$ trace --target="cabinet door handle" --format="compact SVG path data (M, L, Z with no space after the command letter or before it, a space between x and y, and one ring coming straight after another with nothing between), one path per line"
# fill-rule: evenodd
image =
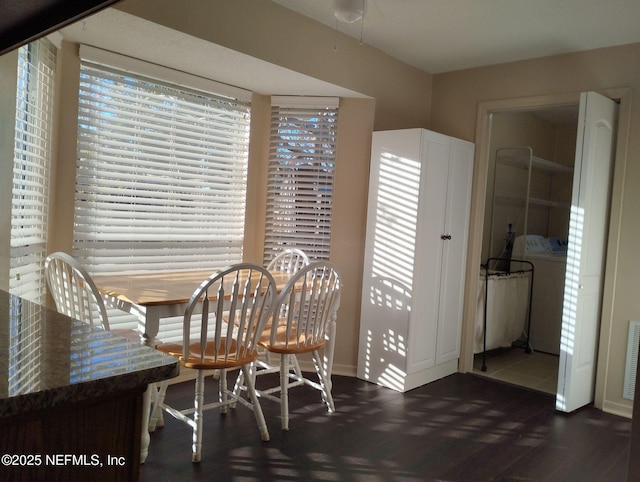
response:
M450 235L443 235L445 234L441 235L441 239L444 240L448 240L452 239L452 236Z

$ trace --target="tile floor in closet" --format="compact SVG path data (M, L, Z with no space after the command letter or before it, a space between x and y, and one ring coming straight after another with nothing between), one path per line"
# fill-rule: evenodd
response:
M474 360L474 373L479 375L548 393L555 394L557 389L558 356L539 352L527 353L521 348L514 348L510 349L488 352L486 358L486 371L481 371L482 363L482 354L476 354Z

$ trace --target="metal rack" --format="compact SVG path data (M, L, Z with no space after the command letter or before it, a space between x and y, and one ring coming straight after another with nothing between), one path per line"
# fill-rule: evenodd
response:
M515 236L537 234L547 238L552 235L566 237L566 233L549 233L549 222L540 226L540 216L536 213L556 211L569 213L571 199L558 199L558 194L553 187L568 176L573 177L573 167L551 161L535 156L531 146L518 146L516 147L504 147L496 149L495 158L495 170L493 178L493 194L491 216L490 248L489 255L497 255L499 238L507 226L501 224L506 221L509 230ZM544 178L549 188L540 189L540 181Z

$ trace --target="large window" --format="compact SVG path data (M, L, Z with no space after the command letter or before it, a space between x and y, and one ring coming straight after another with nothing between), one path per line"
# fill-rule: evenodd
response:
M76 183L74 254L93 274L168 269L218 268L242 260L250 111L248 100L213 93L84 60L81 66L79 101L78 159Z
M305 251L314 260L328 259L330 247L333 185L335 164L338 105L337 99L327 98L302 98L274 97L272 101L272 126L270 156L268 172L268 187L264 258L266 263L280 251L288 247L296 247Z
M44 273L44 263L46 252L50 172L52 149L52 126L56 56L56 49L49 40L41 39L20 48L18 56L16 111L11 220L11 256L9 288L12 293L41 304L45 303L46 284Z

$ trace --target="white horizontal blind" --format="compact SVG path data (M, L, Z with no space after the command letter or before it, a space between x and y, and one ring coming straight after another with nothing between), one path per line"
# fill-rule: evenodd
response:
M250 112L248 103L237 99L175 85L83 60L80 80L78 150L75 215L74 254L93 274L133 272L154 270L207 268L216 269L242 260Z
M295 99L293 103L287 99L277 98L273 100L268 185L264 256L265 264L281 250L290 247L302 248L312 260L328 259L330 247L333 187L335 164L338 108L336 99Z
M13 297L10 301L10 317L8 329L9 339L4 341L8 354L6 370L8 377L8 385L5 389L10 397L33 392L43 388L44 377L42 372L45 365L43 342L46 333L43 333L45 309L41 304L29 303L21 298Z
M44 38L19 48L18 61L14 159L12 197L10 288L12 293L40 304L45 303L46 284L44 273L44 262L46 254L50 170L52 150L52 137L56 51L52 43Z

